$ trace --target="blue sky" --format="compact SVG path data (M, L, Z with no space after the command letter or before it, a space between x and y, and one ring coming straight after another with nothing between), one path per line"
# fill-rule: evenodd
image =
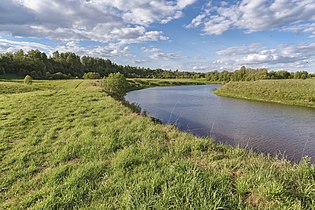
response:
M81 55L86 55L107 58L119 64L154 68L158 68L187 71L199 71L204 72L216 70L234 70L243 65L254 68L265 67L271 70L279 70L283 69L291 71L304 70L315 73L315 0L241 0L219 1L193 0L51 0L1 0L0 5L0 52L35 49L39 49L49 54L56 50L63 51L71 51Z

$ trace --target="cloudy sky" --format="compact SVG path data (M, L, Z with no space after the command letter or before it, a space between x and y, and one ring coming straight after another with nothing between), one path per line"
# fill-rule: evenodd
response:
M188 0L0 0L0 53L9 51L37 49L50 53L56 50L63 51L71 51L81 55L87 55L106 58L120 64L156 68L191 71L234 70L243 65L250 67L266 67L273 70L285 69L290 71L303 70L315 73L315 0L228 0L224 1Z

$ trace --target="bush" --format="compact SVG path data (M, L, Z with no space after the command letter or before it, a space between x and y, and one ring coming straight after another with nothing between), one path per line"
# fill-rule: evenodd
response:
M26 75L24 79L24 83L28 85L31 85L32 84L32 80L33 80L31 76L27 75Z
M87 72L89 73L85 73L83 76L84 79L100 79L101 77L99 73L97 72Z
M119 73L110 73L108 77L104 79L103 85L105 90L111 94L112 94L119 97L123 97L126 93L128 90L128 86L129 88L128 82L124 76L124 75L118 72Z

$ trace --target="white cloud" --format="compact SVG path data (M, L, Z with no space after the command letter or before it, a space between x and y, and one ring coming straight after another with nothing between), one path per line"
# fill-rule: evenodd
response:
M194 65L192 68L193 71L201 72L204 71L209 71L212 70L208 68L210 67L206 65L205 66L199 65Z
M44 51L48 51L52 48L46 45L35 42L31 42L21 41L23 42L18 41L14 41L1 38L0 39L0 51L3 52L15 52L21 49L25 51L28 51L32 49L39 49Z
M217 54L222 56L226 56L230 57L231 56L244 55L250 53L254 53L262 47L260 44L254 43L246 46L242 46L230 47L220 50L216 52Z
M134 64L138 64L145 63L147 61L142 59L141 59L137 59L133 61Z
M178 0L177 5L177 6L179 9L183 9L189 5L190 5L196 2L196 0Z
M119 45L111 43L105 46L84 47L80 45L81 44L77 41L70 41L72 42L68 42L63 45L58 46L53 49L50 50L49 53L50 54L55 51L64 52L73 52L79 55L83 56L83 55L95 57L101 57L106 58L113 57L130 56L129 49L127 46Z
M213 62L213 64L226 65L227 68L229 66L227 65L236 66L248 65L253 66L265 66L274 67L281 66L290 68L294 68L298 67L305 68L309 67L314 62L315 58L315 43L302 43L295 45L280 45L274 48L270 48L257 44L253 44L246 46L230 47L216 52L221 58Z
M145 52L150 53L150 58L151 58L155 60L175 60L181 58L181 56L179 54L171 53L162 52L160 49L156 48L150 48L142 47L144 48L140 48Z
M312 36L314 39L315 35L315 23L308 23L304 24L300 24L287 26L281 28L281 31L290 32L292 32L298 35L304 33L309 34L311 38Z
M113 56L117 57L126 56L130 56L129 50L128 46L117 46L113 44L111 44L105 47L97 47L91 50L88 50L86 54L95 57L113 57Z
M197 16L192 20L188 27L198 27L202 26L204 34L219 35L228 30L233 29L244 29L248 33L257 31L272 30L281 30L282 27L289 26L301 27L301 24L306 21L315 21L315 0L257 0L242 0L237 2L234 4L223 4L215 5L211 3ZM305 27L301 32L309 32ZM310 33L314 33L313 29Z
M159 0L134 0L132 1L126 0L59 0L2 0L0 3L0 31L5 31L10 33L14 36L35 37L41 37L65 40L82 40L82 39L106 42L116 39L125 40L136 39L152 31L147 31L146 27L154 22L166 23L174 19L180 18L182 14L181 10L196 1L194 0L181 0L177 1Z
M144 34L140 34L136 37L127 39L128 38L122 39L118 39L121 40L117 43L121 45L126 44L130 44L144 42L151 41L166 40L170 39L168 37L164 36L162 31L150 31L146 32L142 33Z
M315 43L301 43L294 45L280 45L272 47L268 47L257 43L252 44L225 48L217 51L215 59L207 58L200 58L196 60L183 62L180 68L181 70L207 72L217 70L217 71L228 70L230 71L238 69L244 65L251 68L267 68L271 70L286 70L291 71L306 70L310 72L315 72L314 65L315 67L315 54L313 53L315 50Z
M112 57L131 56L129 52L128 46L114 44L110 43L106 45L96 46L89 46L83 47L79 41L71 41L55 47L47 46L47 45L35 42L21 41L14 41L2 38L0 38L0 52L15 52L21 49L26 52L33 49L38 49L42 51L47 53L48 55L52 55L52 52L56 51L63 52L73 52L81 56L85 55L95 57L100 57L107 58Z
M0 35L20 37L43 38L55 40L65 43L63 46L57 46L62 51L72 51L78 53L103 57L118 56L129 56L128 45L136 43L155 41L162 41L170 39L161 31L148 30L149 25L153 23L166 23L183 16L182 10L197 0L135 0L131 1L127 0L0 0ZM24 44L16 44L2 41L1 46L2 51L13 51L19 48L29 50L31 46L42 49L42 48L31 43ZM100 47L88 48L80 46L80 41L89 40L99 42ZM44 49L46 53L52 49ZM159 56L163 57L163 53Z

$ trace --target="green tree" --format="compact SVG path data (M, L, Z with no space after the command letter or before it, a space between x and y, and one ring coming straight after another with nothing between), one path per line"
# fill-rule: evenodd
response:
M26 75L24 79L24 83L28 85L31 85L32 84L32 80L33 80L31 76L27 75Z
M307 71L297 71L296 73L295 71L294 78L295 79L304 79L309 78L309 75Z
M5 70L1 65L0 67L0 75L1 75L5 74Z
M28 51L28 57L35 60L38 59L36 60L41 60L42 57L41 53L37 48L36 50L32 50Z
M53 57L52 57L55 62L59 62L60 58L60 55L58 51L56 51L52 53L53 55Z
M123 97L126 93L128 90L128 82L124 76L124 75L118 72L119 73L113 73L109 74L109 76L105 78L103 84L104 88L106 91L119 97Z

